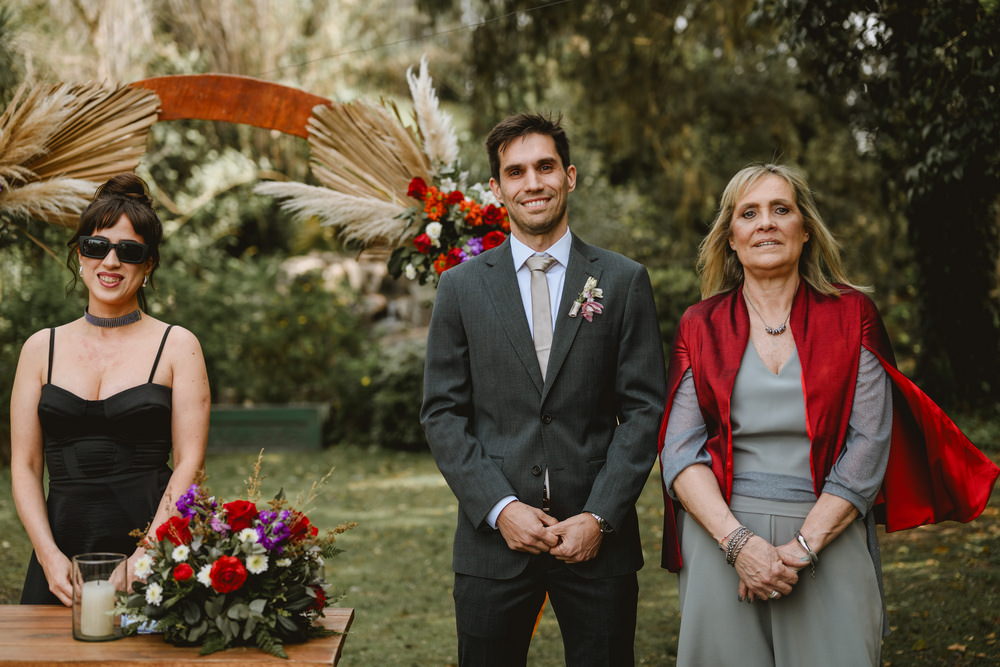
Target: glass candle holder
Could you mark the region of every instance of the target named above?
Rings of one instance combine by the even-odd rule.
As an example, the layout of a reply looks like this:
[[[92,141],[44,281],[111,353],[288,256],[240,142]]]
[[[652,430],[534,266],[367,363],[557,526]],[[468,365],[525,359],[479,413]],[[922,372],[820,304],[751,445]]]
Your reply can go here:
[[[87,553],[74,556],[72,560],[73,618],[73,635],[75,639],[85,641],[107,641],[121,637],[120,616],[113,611],[119,592],[125,592],[127,584],[127,557],[122,553]]]

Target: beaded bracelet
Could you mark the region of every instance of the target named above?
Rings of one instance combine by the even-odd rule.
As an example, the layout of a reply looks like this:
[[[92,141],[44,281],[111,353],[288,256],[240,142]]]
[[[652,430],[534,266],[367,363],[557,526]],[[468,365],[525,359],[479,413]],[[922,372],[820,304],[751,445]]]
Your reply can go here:
[[[748,528],[742,525],[731,533],[725,550],[727,563],[735,568],[735,562],[739,554],[748,542],[755,534]]]
[[[809,559],[811,568],[811,576],[815,579],[815,567],[818,562],[818,556],[811,548],[808,543],[799,531],[796,531],[795,537],[800,546],[806,551],[808,559]]]

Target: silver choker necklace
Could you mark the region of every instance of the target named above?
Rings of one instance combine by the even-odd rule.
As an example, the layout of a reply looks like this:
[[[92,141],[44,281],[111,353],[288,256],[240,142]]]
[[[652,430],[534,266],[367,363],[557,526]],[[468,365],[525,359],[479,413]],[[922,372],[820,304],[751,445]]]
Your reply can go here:
[[[141,319],[141,312],[138,308],[133,311],[121,316],[108,318],[96,316],[89,313],[86,308],[84,312],[84,317],[87,322],[92,325],[103,328],[115,328],[125,326],[137,322]]]
[[[779,327],[775,328],[769,327],[761,314],[750,298],[749,298],[744,291],[744,299],[751,307],[760,319],[766,333],[773,336],[777,336],[782,334],[786,331],[787,325],[790,315],[790,309],[783,322]]]

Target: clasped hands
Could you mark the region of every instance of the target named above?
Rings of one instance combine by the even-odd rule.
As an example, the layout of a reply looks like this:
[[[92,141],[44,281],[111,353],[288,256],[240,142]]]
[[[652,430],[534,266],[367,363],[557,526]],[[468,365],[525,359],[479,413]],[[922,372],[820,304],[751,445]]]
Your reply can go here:
[[[582,513],[560,521],[540,509],[515,500],[508,504],[501,512],[497,519],[497,526],[509,547],[513,550],[534,554],[547,553],[564,562],[577,563],[593,559],[598,553],[603,537],[596,519],[588,513]]]
[[[770,600],[789,595],[798,580],[798,571],[810,562],[808,556],[795,539],[787,543],[776,547],[758,535],[754,535],[741,550],[735,561],[735,568],[739,576],[738,597],[740,601]]]

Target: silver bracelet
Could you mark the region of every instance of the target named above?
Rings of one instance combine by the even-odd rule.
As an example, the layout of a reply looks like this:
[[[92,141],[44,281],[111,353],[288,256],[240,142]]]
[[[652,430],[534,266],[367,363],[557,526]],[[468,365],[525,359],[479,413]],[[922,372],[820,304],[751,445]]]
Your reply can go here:
[[[725,550],[726,560],[729,565],[735,567],[735,563],[738,556],[749,540],[755,535],[750,529],[745,526],[741,525],[728,536],[728,541]]]
[[[811,568],[811,576],[815,579],[815,567],[818,562],[818,555],[813,551],[800,531],[796,531],[795,537],[799,545],[806,551]]]

